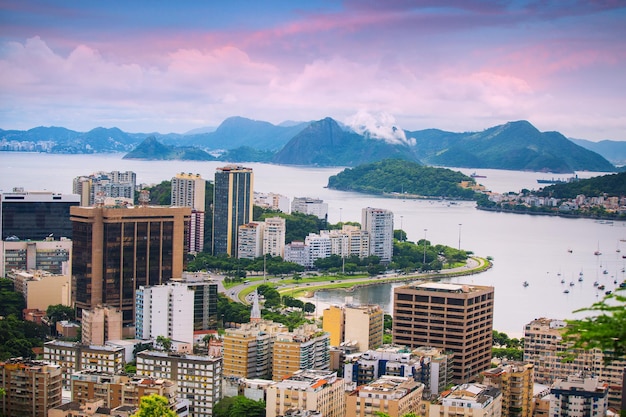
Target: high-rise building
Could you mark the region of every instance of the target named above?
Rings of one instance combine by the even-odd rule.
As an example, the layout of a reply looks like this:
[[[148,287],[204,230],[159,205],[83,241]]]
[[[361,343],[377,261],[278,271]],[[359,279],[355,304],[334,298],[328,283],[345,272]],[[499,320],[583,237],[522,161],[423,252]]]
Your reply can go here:
[[[551,395],[550,400],[550,417],[584,417],[605,416],[608,408],[608,384],[600,382],[597,377],[584,377],[575,375],[571,375],[565,380],[558,379],[552,386],[550,390]]]
[[[137,376],[149,376],[157,379],[162,378],[176,382],[179,394],[190,401],[189,415],[196,417],[211,417],[213,413],[213,407],[222,397],[222,359],[208,356],[172,354],[153,351],[144,351],[137,354]]]
[[[286,226],[284,218],[278,216],[265,219],[265,225],[263,233],[263,255],[269,255],[273,257],[280,257],[284,259]]]
[[[375,349],[382,345],[384,321],[384,311],[377,305],[367,305],[359,306],[350,304],[343,306],[332,306],[324,310],[323,315],[323,329],[330,334],[330,346],[338,346],[344,342],[350,342],[357,345],[359,351],[363,352],[371,349]]]
[[[5,395],[0,401],[0,410],[3,415],[9,417],[13,416],[18,417],[46,417],[49,409],[60,405],[62,400],[62,371],[60,366],[41,361],[23,360],[21,357],[0,362],[0,387],[5,390]]]
[[[198,174],[184,173],[180,173],[171,179],[171,202],[172,206],[188,207],[192,208],[191,218],[187,244],[189,253],[197,253],[202,252],[204,245],[205,207],[205,195],[206,181]]]
[[[81,331],[82,343],[85,345],[104,345],[109,340],[119,340],[123,338],[122,327],[122,315],[119,308],[110,308],[106,306],[97,306],[89,310],[83,310],[82,315],[82,326]]]
[[[80,206],[92,206],[99,200],[103,200],[108,197],[114,200],[116,199],[125,201],[132,204],[134,200],[136,185],[136,174],[131,171],[122,172],[118,171],[106,172],[101,171],[88,175],[75,177],[73,181],[73,193],[80,196]]]
[[[502,417],[533,417],[533,396],[534,378],[533,365],[521,362],[510,362],[483,372],[483,384],[497,388],[502,392]]]
[[[267,417],[286,416],[288,410],[301,410],[316,411],[325,417],[345,417],[345,396],[343,379],[337,377],[337,373],[326,370],[309,369],[296,371],[275,384],[268,386],[267,391],[266,409]]]
[[[273,349],[273,364],[272,379],[278,381],[302,369],[329,370],[330,366],[329,341],[329,334],[320,330],[316,325],[310,324],[305,324],[291,332],[281,333],[277,334]]]
[[[398,287],[394,289],[393,338],[394,343],[411,347],[430,346],[441,348],[454,353],[453,375],[456,383],[468,382],[474,377],[490,367],[491,359],[494,301],[494,288],[485,286],[472,286],[429,282]]]
[[[429,405],[429,413],[426,415],[445,417],[497,417],[501,416],[502,398],[501,392],[497,388],[485,386],[486,385],[471,383],[473,384],[464,384],[456,386],[451,390],[445,392],[441,395],[436,403]]]
[[[346,417],[375,417],[379,415],[378,413],[385,413],[391,416],[402,416],[411,413],[418,414],[420,406],[424,385],[409,377],[384,375],[379,378],[360,387],[356,390],[346,396]]]
[[[192,290],[194,294],[193,309],[193,331],[208,330],[216,330],[218,326],[218,315],[217,311],[218,299],[218,282],[212,279],[208,273],[204,272],[184,272],[181,279],[173,278],[172,281],[183,285]]]
[[[136,320],[136,338],[142,340],[155,339],[159,336],[163,336],[173,340],[193,344],[194,291],[188,287],[177,282],[170,282],[165,284],[153,286],[141,286],[136,291],[136,306],[135,310]]]
[[[361,228],[369,233],[369,242],[370,254],[379,257],[381,262],[388,263],[391,261],[393,254],[393,214],[390,210],[367,207],[362,210],[362,215]]]
[[[89,309],[99,305],[121,308],[124,326],[130,328],[134,325],[135,291],[141,285],[157,285],[165,283],[174,277],[180,277],[184,269],[186,233],[191,209],[186,207],[142,206],[130,207],[117,206],[113,207],[72,207],[71,218],[74,227],[73,282],[72,292],[79,319],[83,309]]]
[[[0,236],[2,240],[14,241],[21,240],[42,241],[48,238],[58,239],[62,237],[72,238],[72,224],[70,220],[70,207],[80,205],[80,196],[71,194],[59,194],[46,191],[33,191],[27,192],[20,188],[15,188],[10,192],[0,194]]]
[[[231,165],[216,169],[214,185],[213,214],[212,255],[226,254],[233,257],[237,255],[239,226],[253,221],[253,183],[254,178],[252,169],[239,166]]]
[[[310,215],[314,215],[320,219],[326,219],[328,214],[328,204],[323,202],[323,200],[315,198],[307,197],[297,197],[292,200],[291,209],[292,212],[298,212]]]
[[[237,257],[241,259],[254,259],[263,255],[263,239],[265,224],[264,222],[251,222],[239,226],[238,239],[238,244]]]

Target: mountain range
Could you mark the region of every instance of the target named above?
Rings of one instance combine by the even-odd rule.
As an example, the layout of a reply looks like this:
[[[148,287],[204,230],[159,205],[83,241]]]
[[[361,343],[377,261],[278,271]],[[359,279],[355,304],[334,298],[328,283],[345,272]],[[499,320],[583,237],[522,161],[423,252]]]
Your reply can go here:
[[[187,134],[128,133],[116,128],[98,128],[82,133],[59,127],[39,127],[25,131],[0,130],[0,150],[12,150],[60,153],[81,153],[124,152],[125,158],[144,159],[220,160],[234,162],[263,162],[294,165],[337,166],[353,166],[393,158],[437,166],[504,169],[567,173],[579,170],[609,172],[617,170],[610,162],[619,163],[626,159],[626,142],[605,141],[597,143],[578,139],[570,140],[558,132],[541,132],[527,121],[513,121],[478,132],[455,133],[436,129],[409,131],[393,128],[385,133],[363,129],[357,132],[330,118],[309,122],[286,122],[279,125],[238,117],[230,117],[215,129],[197,129]]]

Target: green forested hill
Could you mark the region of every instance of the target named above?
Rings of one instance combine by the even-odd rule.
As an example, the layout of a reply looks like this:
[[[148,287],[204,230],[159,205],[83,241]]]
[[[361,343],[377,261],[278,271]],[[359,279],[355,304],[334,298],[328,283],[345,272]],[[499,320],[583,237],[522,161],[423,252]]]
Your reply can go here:
[[[588,197],[593,196],[599,196],[605,194],[608,196],[626,196],[626,172],[615,174],[610,174],[586,179],[564,184],[555,184],[550,186],[544,187],[542,191],[537,194],[554,196],[556,198],[574,198],[578,195],[584,195]]]
[[[475,191],[461,188],[459,184],[463,181],[473,181],[473,179],[459,172],[443,168],[426,167],[414,162],[394,159],[387,159],[377,162],[358,166],[354,168],[346,169],[338,174],[329,178],[328,188],[346,191],[354,191],[374,194],[389,193],[394,193],[432,197],[440,197],[470,199],[475,199]]]

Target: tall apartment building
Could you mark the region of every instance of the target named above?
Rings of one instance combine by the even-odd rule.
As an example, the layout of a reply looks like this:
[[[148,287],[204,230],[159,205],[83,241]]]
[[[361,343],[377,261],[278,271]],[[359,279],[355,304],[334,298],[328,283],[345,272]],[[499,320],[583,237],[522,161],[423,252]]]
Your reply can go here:
[[[343,379],[337,377],[337,372],[310,369],[297,371],[267,388],[266,413],[267,417],[286,416],[288,410],[318,411],[323,417],[345,417],[345,396]]]
[[[454,380],[457,384],[466,382],[490,367],[492,342],[494,299],[494,288],[485,286],[472,286],[429,282],[398,287],[394,289],[393,338],[394,343],[415,348],[422,346],[431,346],[454,352]]]
[[[296,197],[292,200],[291,209],[292,213],[294,212],[298,212],[311,215],[314,215],[320,219],[326,219],[328,214],[328,204],[323,202],[323,200],[315,198],[307,197]]]
[[[225,377],[256,379],[254,378],[269,379],[272,375],[272,361],[274,342],[278,333],[288,332],[287,326],[269,321],[256,321],[248,323],[243,323],[240,328],[227,329],[223,339],[223,373]]]
[[[20,292],[24,297],[27,309],[47,310],[48,306],[60,304],[67,306],[71,306],[71,281],[69,275],[52,274],[45,271],[37,270],[26,271],[20,270],[13,270],[5,275],[14,282],[14,287],[15,291]]]
[[[135,327],[136,331],[136,338],[142,340],[155,340],[159,336],[163,336],[173,340],[193,344],[194,291],[187,286],[176,282],[170,282],[165,284],[153,286],[141,286],[136,291],[136,305],[135,309],[136,315]]]
[[[384,375],[376,380],[362,386],[358,389],[346,395],[346,417],[376,417],[378,412],[382,412],[392,416],[401,416],[412,413],[418,416],[424,385],[409,377],[395,376]]]
[[[361,228],[369,233],[369,241],[370,254],[379,257],[382,263],[389,263],[393,255],[393,214],[390,210],[367,207],[362,210],[362,215]]]
[[[608,384],[600,382],[597,377],[586,377],[571,375],[564,380],[559,379],[555,381],[550,390],[551,395],[550,400],[550,417],[584,417],[605,416],[608,408]]]
[[[521,362],[510,362],[483,372],[483,384],[497,388],[502,392],[502,417],[533,417],[533,396],[534,378],[533,365]]]
[[[71,276],[72,241],[65,237],[55,240],[51,236],[42,241],[0,241],[0,276],[6,276],[8,272],[14,269],[19,270],[40,270],[55,274],[64,274]]]
[[[451,385],[454,377],[453,372],[454,354],[450,352],[445,352],[441,349],[425,346],[413,350],[412,354],[420,357],[420,361],[421,367],[417,375],[416,379],[425,385],[425,395],[429,397],[435,396],[444,391]]]
[[[377,305],[367,305],[359,306],[350,304],[343,306],[332,306],[324,310],[323,315],[323,330],[330,334],[330,342],[331,346],[338,346],[345,341],[354,342],[361,352],[377,348],[382,345],[384,326],[384,311]]]
[[[131,171],[122,172],[118,171],[107,172],[102,171],[87,175],[75,177],[73,181],[73,193],[80,196],[80,206],[93,206],[99,199],[103,201],[107,197],[114,199],[122,199],[132,204],[134,200],[136,185],[136,174]]]
[[[238,242],[237,257],[241,259],[254,259],[263,255],[263,243],[265,223],[263,222],[251,222],[239,226],[238,237]]]
[[[278,381],[302,369],[328,370],[330,366],[329,341],[330,339],[329,334],[323,331],[313,324],[305,324],[291,332],[277,334],[273,349],[273,364],[272,379]]]
[[[123,336],[122,321],[122,315],[120,309],[106,306],[97,306],[88,310],[83,310],[82,315],[81,342],[85,345],[103,345],[110,340],[121,340]]]
[[[113,346],[83,345],[82,343],[68,342],[56,340],[44,343],[43,359],[47,361],[61,366],[63,379],[62,381],[64,389],[70,389],[71,383],[71,376],[73,372],[86,370],[91,371],[106,372],[116,374],[124,371],[125,359],[125,352],[123,347],[119,346]]]
[[[218,326],[218,315],[217,311],[218,301],[218,282],[212,279],[208,273],[204,272],[183,272],[181,279],[173,278],[172,281],[185,286],[194,292],[193,309],[193,331],[206,330],[216,330]]]
[[[188,253],[197,253],[202,252],[204,245],[205,211],[205,197],[206,181],[198,174],[184,173],[180,173],[171,179],[171,202],[172,206],[188,207],[192,208],[187,244]]]
[[[226,254],[233,257],[237,255],[239,226],[251,222],[253,218],[253,186],[254,178],[252,169],[239,166],[232,165],[216,169],[214,184],[213,214],[212,255]]]
[[[306,242],[293,241],[285,246],[285,255],[284,260],[287,262],[292,262],[301,265],[305,267],[311,267],[312,263],[310,257],[309,246],[304,243]]]
[[[286,226],[285,219],[281,217],[273,217],[265,219],[264,223],[265,223],[263,239],[263,255],[269,255],[273,257],[280,257],[284,259]]]
[[[191,208],[184,207],[145,206],[127,207],[119,206],[109,207],[71,207],[71,218],[74,230],[73,273],[73,285],[72,292],[77,310],[77,317],[81,317],[82,310],[100,305],[121,308],[124,327],[134,327],[135,291],[140,285],[158,285],[166,282],[175,277],[180,277],[184,269],[186,249],[185,242]]]
[[[48,409],[61,405],[62,397],[62,371],[60,366],[40,361],[23,360],[22,358],[14,358],[0,363],[0,388],[5,389],[5,395],[0,401],[0,410],[3,416],[12,417],[46,417]]]
[[[162,378],[176,382],[179,395],[189,400],[189,415],[196,417],[211,417],[213,413],[213,407],[222,397],[222,358],[206,356],[171,354],[153,351],[144,351],[137,354],[137,376],[149,376],[157,379]]]
[[[562,341],[562,333],[567,325],[564,321],[545,318],[540,318],[526,324],[524,331],[524,361],[534,365],[535,381],[542,384],[550,385],[557,379],[566,380],[568,376],[585,372],[590,372],[598,376],[600,381],[609,383],[609,406],[620,408],[623,398],[623,392],[626,364],[626,358],[608,363],[604,363],[604,354],[600,349],[582,350],[576,350],[572,361],[564,361],[563,356],[569,348]]]
[[[81,203],[78,195],[53,193],[46,191],[25,191],[21,188],[15,188],[10,192],[0,194],[0,238],[5,241],[29,240],[34,241],[42,241],[49,237],[57,239],[64,237],[71,239],[73,230],[70,218],[70,207],[77,206]]]
[[[496,388],[478,384],[463,384],[455,387],[451,390],[444,392],[439,398],[436,404],[429,404],[429,411],[428,415],[432,416],[449,417],[500,417],[502,406],[502,396],[500,391]]]

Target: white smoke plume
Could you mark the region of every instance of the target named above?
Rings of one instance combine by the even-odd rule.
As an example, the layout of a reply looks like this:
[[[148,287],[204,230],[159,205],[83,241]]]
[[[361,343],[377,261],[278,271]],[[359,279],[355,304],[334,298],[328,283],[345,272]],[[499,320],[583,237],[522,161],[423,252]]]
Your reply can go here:
[[[366,111],[362,110],[346,120],[345,124],[350,127],[353,131],[362,135],[368,135],[370,138],[383,140],[391,144],[401,144],[411,146],[415,146],[415,139],[406,137],[404,130],[395,125],[395,119],[392,115],[383,112],[371,114]]]

